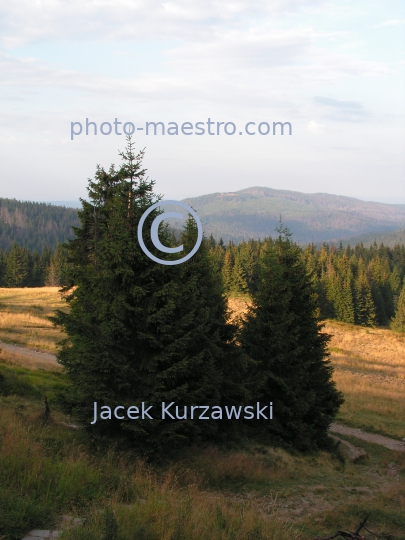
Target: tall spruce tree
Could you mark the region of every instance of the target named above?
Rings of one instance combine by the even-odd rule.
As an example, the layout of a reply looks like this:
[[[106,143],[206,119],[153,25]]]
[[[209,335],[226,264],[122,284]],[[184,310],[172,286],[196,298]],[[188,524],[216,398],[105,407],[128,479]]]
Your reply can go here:
[[[352,286],[352,275],[350,271],[347,271],[345,277],[337,276],[334,283],[334,306],[336,314],[338,320],[351,324],[354,324],[355,320],[353,295]]]
[[[212,420],[196,421],[190,418],[190,406],[199,404],[210,405],[218,405],[223,402],[228,403],[243,395],[241,380],[242,372],[242,359],[233,341],[234,327],[228,323],[227,303],[224,295],[222,283],[213,259],[209,254],[209,242],[204,239],[197,253],[189,260],[174,269],[173,281],[169,285],[167,292],[169,302],[164,302],[154,315],[157,324],[151,333],[151,339],[156,340],[155,354],[156,374],[150,394],[149,403],[157,404],[175,402],[180,414],[184,419],[180,421],[167,420],[163,421],[155,420],[154,430],[150,433],[155,445],[164,443],[172,446],[217,437],[218,423]],[[197,229],[194,221],[190,216],[180,238],[185,252],[189,252],[195,244],[197,236]],[[185,414],[184,406],[188,406],[188,415]],[[128,429],[135,429],[131,423]]]
[[[4,278],[4,281],[7,287],[21,287],[25,285],[25,281],[28,275],[29,270],[27,253],[24,249],[19,247],[15,241],[6,259],[6,266]]]
[[[224,256],[224,260],[222,270],[222,277],[224,288],[226,292],[230,292],[232,285],[232,271],[234,263],[234,258],[230,246],[228,245],[225,252]]]
[[[332,379],[332,368],[328,359],[327,346],[329,336],[321,332],[322,327],[317,319],[315,297],[311,278],[307,273],[299,248],[293,244],[288,229],[279,228],[280,237],[273,244],[268,243],[262,252],[258,290],[253,296],[253,303],[238,337],[243,351],[254,363],[249,382],[255,384],[250,401],[264,403],[273,402],[274,420],[251,421],[252,432],[281,439],[300,449],[317,448],[327,443],[327,431],[343,400]]]
[[[388,324],[389,320],[387,315],[384,300],[380,288],[378,284],[373,282],[371,288],[372,296],[376,311],[376,318],[378,326],[385,326]]]
[[[398,301],[396,308],[395,316],[391,324],[392,329],[399,332],[405,332],[405,278],[403,282],[402,290],[399,296]]]
[[[117,170],[112,166],[108,172],[98,166],[94,181],[89,182],[89,202],[84,201],[79,215],[81,227],[75,229],[76,238],[67,245],[71,271],[69,286],[75,286],[68,297],[69,313],[58,312],[55,322],[64,327],[68,337],[58,355],[59,362],[64,365],[72,382],[72,393],[66,399],[71,412],[87,425],[92,421],[93,401],[110,407],[152,405],[152,421],[146,417],[136,421],[125,419],[100,420],[91,428],[100,432],[125,434],[146,452],[162,452],[180,445],[213,437],[218,429],[215,421],[203,422],[160,419],[161,402],[179,405],[179,415],[183,414],[185,405],[219,404],[227,347],[231,341],[226,323],[226,308],[219,279],[208,257],[208,248],[205,241],[191,261],[175,266],[158,264],[147,257],[140,248],[137,237],[137,225],[142,215],[157,199],[153,192],[153,182],[147,179],[142,164],[143,151],[135,155],[131,141],[126,149],[122,156],[125,163]],[[152,212],[144,224],[144,239],[148,249],[159,257],[148,233],[157,212]],[[189,221],[181,239],[186,249],[191,245],[194,231]],[[159,235],[163,244],[170,245],[171,239],[167,228],[160,226]]]
[[[0,286],[2,287],[6,285],[4,280],[5,276],[6,264],[6,259],[3,252],[1,250],[0,252]]]
[[[248,288],[246,276],[246,273],[241,263],[239,254],[237,254],[235,258],[235,262],[232,271],[231,277],[230,292],[231,292],[237,295],[242,294],[248,294]]]
[[[376,322],[376,316],[374,303],[372,298],[371,289],[364,271],[361,271],[358,276],[355,283],[355,324],[368,327],[374,327]]]

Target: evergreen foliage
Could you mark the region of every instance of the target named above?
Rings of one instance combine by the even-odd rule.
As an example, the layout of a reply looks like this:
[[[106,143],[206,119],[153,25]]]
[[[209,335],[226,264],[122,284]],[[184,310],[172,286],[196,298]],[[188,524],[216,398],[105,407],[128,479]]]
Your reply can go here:
[[[27,254],[26,250],[19,248],[15,242],[7,259],[7,264],[4,277],[4,281],[7,287],[20,287],[24,286],[24,283],[28,273],[28,265]]]
[[[376,312],[371,292],[371,288],[368,282],[365,272],[364,271],[358,275],[355,284],[355,323],[362,326],[371,327],[375,326],[376,316]]]
[[[69,238],[73,238],[72,225],[78,225],[77,210],[45,203],[29,202],[23,202],[12,199],[0,198],[0,250],[9,251],[15,242],[21,247],[26,248],[31,252],[42,253],[45,248],[55,250],[58,243],[64,242]]]
[[[398,302],[396,308],[395,318],[393,320],[391,325],[392,329],[401,332],[405,332],[405,278],[404,280],[402,290],[399,296]]]
[[[238,294],[244,294],[248,293],[248,288],[245,271],[241,263],[239,255],[237,255],[236,258],[235,263],[232,270],[230,286],[230,292]]]
[[[240,331],[238,338],[243,351],[254,363],[250,371],[250,379],[256,383],[252,402],[273,403],[274,421],[251,421],[255,428],[261,432],[263,437],[274,437],[285,441],[303,450],[320,447],[327,443],[327,431],[342,401],[342,397],[331,378],[332,368],[328,360],[327,345],[329,336],[321,332],[321,326],[317,320],[314,288],[303,261],[300,249],[291,242],[290,234],[287,228],[279,228],[280,237],[275,241],[266,243],[261,253],[258,288],[253,297],[253,304]]]
[[[279,238],[226,244],[211,237],[203,241],[198,251],[188,262],[175,266],[160,265],[149,259],[140,248],[137,237],[137,226],[146,209],[159,199],[154,193],[154,182],[148,179],[142,165],[143,151],[136,154],[130,139],[121,166],[107,170],[97,166],[95,178],[88,183],[89,201],[83,201],[74,238],[65,245],[50,243],[33,252],[24,244],[11,243],[0,254],[0,285],[8,287],[64,285],[70,310],[57,312],[53,322],[63,328],[68,336],[57,356],[73,383],[65,399],[66,409],[87,426],[93,418],[93,402],[109,407],[152,406],[153,418],[99,420],[91,429],[99,434],[124,436],[145,453],[163,453],[187,444],[245,435],[257,438],[283,441],[302,450],[319,448],[327,444],[327,430],[343,400],[331,379],[332,371],[326,350],[329,337],[321,331],[320,318],[332,318],[364,326],[387,325],[393,317],[392,328],[405,332],[405,281],[405,247],[397,245],[393,248],[375,244],[367,248],[361,243],[353,247],[323,245],[320,249],[312,244],[303,249],[293,243],[288,229],[279,228]],[[160,419],[161,402],[174,402],[180,417],[194,405],[257,405],[271,402],[274,420],[230,421],[226,420]],[[254,303],[239,330],[229,320],[225,292],[231,295],[250,294]],[[158,233],[163,244],[173,247],[177,237],[187,253],[194,246],[197,232],[194,221],[190,216],[182,232],[171,233],[168,227],[161,225]],[[156,210],[148,216],[144,228],[144,240],[149,250],[159,256],[147,231],[160,212]]]
[[[67,256],[66,249],[60,244],[58,244],[57,248],[50,258],[49,265],[46,270],[45,285],[50,286],[60,286],[66,283],[68,274]]]
[[[353,247],[347,246],[343,252],[325,244],[318,250],[313,244],[306,247],[302,252],[303,259],[317,291],[321,318],[336,318],[345,322],[371,326],[375,325],[387,326],[395,313],[394,296],[400,294],[402,278],[405,274],[405,246],[397,246],[390,248],[375,244],[367,248],[360,244]],[[49,285],[59,286],[66,283],[67,269],[66,251],[60,245],[53,254],[50,249],[44,248],[42,255],[17,245],[8,251],[0,252],[0,286],[7,287],[17,283],[26,287]],[[232,295],[253,294],[257,289],[258,271],[257,266],[264,242],[252,240],[244,242],[237,246],[230,242],[227,246],[218,243],[211,237],[208,241],[208,249],[217,273],[222,274],[225,292]],[[26,274],[24,279],[18,277],[21,270]],[[371,305],[368,291],[369,287],[371,291]],[[368,312],[370,316],[364,316],[364,309]],[[369,286],[365,285],[364,276],[367,280]],[[359,292],[359,281],[363,282]]]
[[[367,248],[361,243],[353,247],[338,248],[324,244],[319,250],[313,243],[302,250],[302,257],[317,293],[321,318],[335,318],[344,322],[370,326],[376,325],[387,326],[394,313],[394,296],[399,294],[401,280],[405,273],[405,246],[398,245],[393,248],[375,244]],[[225,290],[228,294],[235,295],[256,292],[259,273],[257,265],[264,247],[270,240],[262,241],[251,240],[235,246],[231,241],[227,246],[216,245],[211,241],[210,250],[215,256],[216,264],[222,273]]]
[[[228,325],[226,302],[217,269],[209,254],[209,241],[204,241],[197,253],[189,261],[177,266],[165,266],[150,260],[139,248],[136,230],[141,216],[156,200],[153,190],[153,182],[146,179],[142,164],[143,152],[135,155],[130,141],[127,149],[122,155],[125,163],[117,170],[112,166],[108,172],[99,167],[94,180],[89,183],[89,202],[83,202],[83,208],[79,213],[81,227],[75,229],[76,238],[67,245],[71,271],[69,285],[75,285],[68,298],[70,313],[58,312],[54,322],[64,328],[69,337],[58,356],[71,378],[73,390],[67,401],[73,414],[88,425],[93,416],[93,402],[112,407],[117,405],[142,407],[142,402],[153,407],[153,419],[99,421],[93,428],[100,432],[119,432],[130,437],[132,441],[146,452],[163,452],[190,443],[214,437],[218,429],[217,421],[198,422],[189,418],[181,420],[160,419],[161,403],[175,402],[182,416],[185,405],[218,405],[224,395],[236,393],[227,356],[232,363],[237,357],[232,341],[232,326]],[[196,232],[193,220],[189,220],[182,234],[181,242],[186,251],[194,245]],[[162,227],[159,233],[163,244],[170,245],[172,239],[167,229]],[[151,212],[143,230],[148,231],[157,213]],[[145,242],[152,253],[157,251],[147,236]]]
[[[9,252],[0,252],[0,286],[5,287],[36,287],[45,285],[45,276],[50,262],[51,254],[50,250],[44,249],[42,255],[35,253],[30,253],[27,248],[22,248],[15,243]]]

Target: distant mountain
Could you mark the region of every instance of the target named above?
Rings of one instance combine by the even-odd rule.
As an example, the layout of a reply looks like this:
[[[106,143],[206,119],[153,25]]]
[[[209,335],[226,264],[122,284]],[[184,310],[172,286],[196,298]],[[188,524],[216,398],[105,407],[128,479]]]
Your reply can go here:
[[[311,194],[260,187],[253,187],[235,192],[223,193],[216,193],[188,199],[184,201],[196,210],[202,221],[206,237],[212,233],[217,240],[222,237],[225,242],[232,240],[237,243],[244,239],[276,236],[275,229],[279,224],[280,215],[284,225],[288,226],[293,234],[294,240],[301,244],[325,242],[340,242],[353,245],[362,241],[367,245],[375,241],[391,246],[397,243],[405,243],[405,205],[394,205],[363,201],[352,198],[321,193]],[[58,206],[50,203],[26,202],[0,198],[0,250],[10,249],[15,240],[21,247],[27,247],[31,250],[41,252],[45,246],[55,249],[57,243],[63,242],[72,237],[71,225],[78,226],[77,207],[82,207],[78,201],[58,201]],[[170,223],[175,229],[182,227],[180,223]]]
[[[55,249],[57,244],[73,237],[71,225],[79,225],[77,210],[44,203],[32,202],[22,202],[15,199],[8,199],[0,198],[0,250],[9,250],[15,241],[22,247],[26,247],[33,251],[43,252],[44,247]]]
[[[292,231],[294,240],[301,244],[332,241],[337,242],[362,235],[371,235],[388,233],[405,228],[405,204],[395,205],[364,201],[352,198],[321,193],[309,194],[284,190],[279,190],[263,187],[254,187],[234,192],[216,193],[183,200],[196,210],[203,224],[206,236],[212,234],[218,240],[221,236],[225,242],[232,240],[238,243],[243,239],[276,236],[275,229],[279,224],[279,218]]]

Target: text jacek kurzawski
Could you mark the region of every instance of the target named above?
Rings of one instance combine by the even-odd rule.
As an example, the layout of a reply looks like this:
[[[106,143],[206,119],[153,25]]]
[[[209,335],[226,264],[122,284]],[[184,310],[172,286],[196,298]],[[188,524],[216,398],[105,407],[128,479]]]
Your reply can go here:
[[[110,420],[114,419],[123,420],[128,419],[132,420],[147,419],[153,420],[154,418],[174,420],[207,420],[240,419],[251,420],[255,419],[260,420],[273,420],[273,406],[272,401],[265,405],[258,402],[254,405],[242,406],[207,406],[203,405],[195,406],[179,406],[172,402],[167,404],[163,401],[161,404],[160,417],[154,417],[152,409],[157,407],[148,406],[143,401],[140,406],[132,406],[126,407],[119,405],[115,407],[111,407],[106,405],[101,406],[99,416],[98,413],[98,403],[94,401],[94,418],[91,424],[95,424],[99,420]]]

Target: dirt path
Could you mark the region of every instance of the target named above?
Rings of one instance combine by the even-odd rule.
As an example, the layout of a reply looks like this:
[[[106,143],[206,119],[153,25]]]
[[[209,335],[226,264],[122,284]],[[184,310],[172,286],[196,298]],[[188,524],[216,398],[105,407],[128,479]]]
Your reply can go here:
[[[57,364],[55,354],[47,353],[30,349],[25,348],[21,346],[16,345],[7,343],[0,341],[0,349],[11,353],[16,354],[30,358],[31,360],[35,360],[53,364]]]
[[[383,446],[391,450],[405,452],[405,442],[403,442],[380,435],[368,433],[356,428],[353,428],[333,423],[330,428],[330,432],[338,433],[342,435],[352,436],[365,441]]]

